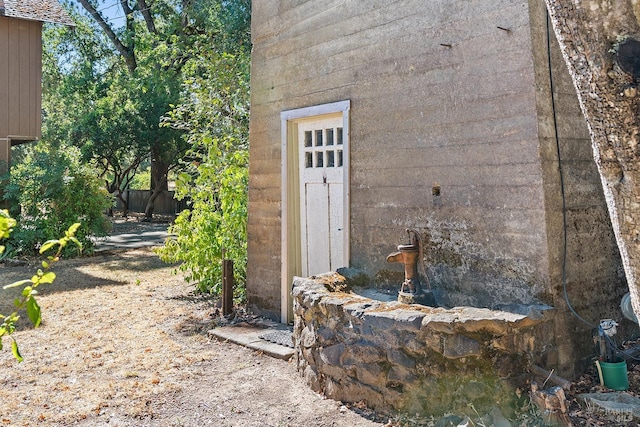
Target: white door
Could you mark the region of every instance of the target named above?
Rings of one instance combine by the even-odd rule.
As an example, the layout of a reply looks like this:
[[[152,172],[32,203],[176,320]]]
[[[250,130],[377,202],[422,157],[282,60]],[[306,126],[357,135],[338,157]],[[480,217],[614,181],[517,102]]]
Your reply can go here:
[[[343,167],[344,163],[343,118],[341,114],[336,116],[309,119],[299,123],[298,130],[300,185],[300,208],[302,276],[309,276],[335,270],[344,266],[344,197],[343,184],[344,178]]]

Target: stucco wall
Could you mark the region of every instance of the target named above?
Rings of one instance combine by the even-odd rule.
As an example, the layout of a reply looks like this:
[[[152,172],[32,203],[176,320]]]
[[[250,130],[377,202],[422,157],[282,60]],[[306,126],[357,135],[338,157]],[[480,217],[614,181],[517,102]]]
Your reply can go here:
[[[386,264],[385,257],[406,240],[405,227],[417,228],[428,238],[425,260],[432,285],[444,289],[449,303],[496,307],[539,299],[565,310],[562,294],[562,202],[554,124],[558,123],[569,229],[567,274],[569,291],[580,295],[573,303],[594,321],[603,315],[616,318],[615,301],[623,289],[619,263],[596,170],[591,159],[588,133],[558,53],[552,53],[556,96],[551,99],[544,6],[541,0],[424,1],[420,0],[352,2],[326,1],[253,1],[253,42],[249,227],[248,295],[250,303],[276,316],[280,311],[281,111],[349,99],[351,103],[351,266],[378,277],[398,275],[402,266]],[[559,326],[563,335],[578,330],[588,343],[590,334],[570,321]],[[568,360],[569,344],[550,357],[550,363]],[[440,187],[440,196],[431,194],[434,186]]]

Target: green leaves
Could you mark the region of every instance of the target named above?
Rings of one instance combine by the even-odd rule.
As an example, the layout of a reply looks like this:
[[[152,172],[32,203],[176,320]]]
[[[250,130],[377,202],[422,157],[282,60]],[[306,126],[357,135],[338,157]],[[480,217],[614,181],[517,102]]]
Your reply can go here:
[[[37,329],[41,322],[41,310],[35,299],[32,295],[27,301],[26,304],[27,315]]]
[[[55,273],[51,272],[43,272],[42,270],[38,270],[38,272],[30,279],[21,280],[4,286],[3,289],[6,289],[18,287],[28,284],[33,284],[34,288],[41,284],[48,284],[53,283],[56,277]],[[24,289],[31,291],[32,287],[30,286]]]
[[[20,280],[4,286],[3,289],[6,289],[18,287],[22,286],[28,283],[33,283],[33,281],[31,280]]]
[[[40,255],[44,253],[53,247],[57,246],[61,249],[65,248],[69,242],[73,242],[79,249],[81,252],[82,248],[82,244],[75,236],[79,229],[81,225],[80,223],[73,223],[65,232],[65,236],[60,239],[55,239],[46,241],[41,247],[39,251]],[[49,265],[43,262],[43,267],[46,268]],[[55,274],[53,278],[55,279]]]
[[[19,363],[23,361],[24,360],[19,351],[18,345],[15,339],[13,339],[12,342],[12,352],[14,357]]]
[[[248,128],[249,100],[248,73],[249,55],[240,48],[233,52],[202,51],[191,63],[194,74],[185,80],[185,90],[190,97],[171,112],[165,124],[188,130],[187,139],[191,146],[188,156],[190,161],[176,179],[176,198],[186,198],[191,201],[190,209],[182,212],[175,221],[170,231],[176,235],[175,239],[168,240],[163,248],[157,251],[163,260],[181,263],[179,268],[187,272],[187,280],[194,282],[200,292],[219,293],[221,288],[221,263],[223,250],[226,258],[233,259],[237,286],[237,296],[242,296],[246,271],[246,234],[248,175]]]
[[[102,181],[97,178],[95,169],[81,162],[79,150],[72,147],[65,147],[58,149],[49,140],[34,144],[25,144],[21,158],[12,165],[10,180],[11,184],[4,194],[20,220],[6,242],[7,250],[11,256],[43,253],[61,242],[65,245],[73,240],[67,234],[71,225],[83,221],[72,232],[75,238],[90,250],[93,243],[91,237],[105,235],[111,225],[102,213],[112,205],[112,198],[103,187]],[[76,250],[76,245],[68,245],[63,253],[66,257]]]
[[[0,210],[0,240],[9,238],[11,233],[13,229],[16,225],[16,221],[10,217],[9,212],[5,209]],[[2,250],[0,250],[0,253],[4,251],[4,246],[2,246]]]
[[[80,148],[84,159],[92,164],[107,191],[127,205],[123,191],[129,188],[139,169],[145,167],[151,159],[154,179],[177,167],[187,146],[180,130],[158,126],[162,118],[181,97],[181,68],[189,57],[192,39],[200,39],[199,33],[208,29],[205,22],[199,22],[199,30],[186,32],[182,27],[194,23],[189,17],[190,2],[161,1],[139,13],[128,14],[126,27],[105,32],[109,22],[98,24],[93,13],[86,7],[76,9],[76,30],[65,29],[45,31],[44,42],[50,53],[44,60],[44,83],[48,90],[44,92],[43,108],[45,112],[43,139],[49,142],[65,141]],[[136,1],[130,1],[135,10]],[[157,25],[147,26],[155,21]]]
[[[48,240],[42,245],[39,251],[40,254],[42,254],[54,246],[60,243],[60,241],[58,240]]]
[[[56,277],[55,273],[51,272],[47,272],[45,273],[41,271],[43,270],[38,270],[37,274],[31,278],[34,285],[40,284],[53,283]]]

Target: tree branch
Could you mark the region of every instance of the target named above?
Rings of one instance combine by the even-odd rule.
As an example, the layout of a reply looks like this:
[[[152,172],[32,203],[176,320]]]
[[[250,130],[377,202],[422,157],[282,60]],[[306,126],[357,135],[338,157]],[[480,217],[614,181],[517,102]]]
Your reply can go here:
[[[126,26],[126,30],[125,37],[129,40],[130,44],[127,48],[128,56],[133,59],[133,64],[129,64],[127,57],[125,57],[125,61],[127,61],[127,65],[131,73],[136,70],[137,64],[135,58],[135,42],[136,36],[135,25],[135,21],[133,13],[134,11],[129,5],[128,0],[120,0],[121,6],[125,14]]]
[[[188,27],[189,23],[189,19],[188,12],[192,5],[192,0],[182,0],[181,22],[181,26],[182,26],[181,30],[183,30]]]
[[[130,15],[133,11],[131,7],[129,5],[128,0],[120,0],[121,6],[125,15]]]
[[[84,9],[87,11],[103,30],[125,61],[130,72],[134,72],[137,66],[135,57],[131,49],[123,44],[110,26],[98,12],[92,4],[87,0],[79,0]],[[122,3],[126,3],[126,0],[122,0]],[[127,3],[126,7],[130,9]]]
[[[155,24],[151,13],[150,8],[147,4],[146,0],[138,0],[138,10],[140,11],[144,18],[148,31],[155,34],[156,32]]]

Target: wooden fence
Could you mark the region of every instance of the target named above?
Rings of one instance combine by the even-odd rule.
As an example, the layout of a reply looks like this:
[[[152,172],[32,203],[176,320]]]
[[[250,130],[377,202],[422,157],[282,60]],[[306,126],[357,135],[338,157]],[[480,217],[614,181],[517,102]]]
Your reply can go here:
[[[174,191],[165,191],[155,200],[154,207],[154,213],[156,214],[175,215],[187,208],[187,200],[183,200],[179,201],[174,198]],[[129,212],[135,212],[144,213],[147,203],[152,192],[149,190],[125,190],[123,196],[128,202],[128,206]],[[118,199],[116,199],[116,209],[123,210],[123,203]]]

